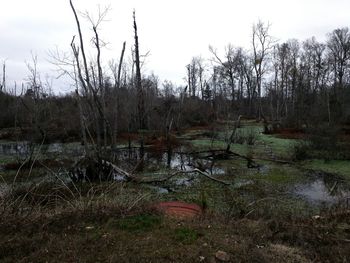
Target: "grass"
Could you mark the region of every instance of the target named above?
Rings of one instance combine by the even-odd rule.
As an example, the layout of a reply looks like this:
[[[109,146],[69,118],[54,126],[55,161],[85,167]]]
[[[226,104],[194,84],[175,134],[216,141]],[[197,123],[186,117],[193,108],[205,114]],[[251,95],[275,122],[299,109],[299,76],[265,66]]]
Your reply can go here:
[[[0,155],[0,165],[4,165],[4,164],[16,161],[16,158],[13,156],[8,156]]]
[[[33,205],[33,209],[24,214],[14,213],[11,209],[3,215],[0,224],[0,262],[7,262],[186,262],[198,262],[200,257],[208,261],[213,260],[217,251],[222,250],[229,254],[232,261],[245,262],[308,262],[317,256],[335,262],[350,258],[349,250],[337,241],[332,241],[346,238],[350,223],[347,217],[327,218],[318,222],[319,227],[313,225],[310,214],[303,214],[308,209],[302,202],[275,194],[262,183],[247,185],[240,187],[219,185],[203,178],[199,183],[166,196],[166,198],[207,204],[206,213],[200,218],[187,221],[163,217],[149,209],[155,201],[159,201],[158,196],[154,195],[148,198],[140,198],[151,193],[136,185],[130,184],[126,185],[120,184],[115,187],[105,184],[82,190],[81,195],[69,200],[58,200],[55,206],[49,206],[42,203],[39,197],[53,194],[54,185],[49,189],[31,189],[30,194],[21,193],[33,201],[33,197],[39,198],[40,204],[22,202],[23,208]],[[277,184],[287,183],[284,178],[293,173],[284,174],[275,167],[268,176],[267,182]],[[341,258],[337,257],[337,253],[341,253]],[[240,179],[247,175],[241,174]],[[236,177],[230,179],[236,181]]]
[[[267,169],[269,170],[266,173],[262,174],[256,174],[251,177],[252,178],[270,183],[271,184],[288,185],[288,186],[305,180],[306,179],[299,170],[296,169],[287,165],[286,165],[282,167],[271,164],[270,164]]]
[[[258,139],[259,143],[266,145],[271,148],[272,152],[277,156],[284,158],[290,159],[292,156],[292,150],[296,142],[296,140],[290,139],[284,139],[278,138],[272,135],[260,134],[259,138]]]
[[[191,228],[187,227],[182,227],[174,230],[174,239],[178,242],[182,243],[183,244],[191,244],[195,242],[199,237],[199,233],[195,230]]]
[[[275,155],[283,159],[291,159],[293,154],[292,150],[297,140],[290,139],[286,139],[278,138],[272,135],[267,135],[262,133],[263,128],[259,125],[255,124],[251,124],[247,125],[242,125],[242,127],[237,130],[237,134],[242,136],[246,136],[248,134],[255,133],[256,137],[254,145],[248,145],[245,143],[241,144],[237,143],[231,143],[231,150],[235,152],[243,155],[252,154],[257,157],[266,157],[267,154],[266,151],[269,150]],[[193,147],[197,150],[222,149],[226,149],[227,143],[226,141],[230,135],[231,131],[219,131],[217,138],[213,140],[210,138],[203,137],[190,140]],[[192,130],[190,133],[183,136],[183,138],[187,138],[187,135],[189,136],[196,137],[197,134],[204,134],[198,131],[197,130],[195,134]]]
[[[338,241],[345,237],[349,225],[344,221],[329,226],[326,219],[315,222],[311,220],[297,220],[291,221],[239,219],[233,218],[223,220],[222,215],[210,214],[193,221],[178,221],[167,218],[162,219],[162,224],[157,218],[155,224],[151,222],[151,228],[145,227],[141,222],[141,231],[134,231],[135,227],[129,228],[130,224],[140,226],[138,222],[155,221],[151,213],[146,216],[143,211],[137,213],[130,211],[133,215],[127,216],[127,228],[118,225],[111,227],[111,221],[120,222],[124,219],[113,208],[95,209],[84,210],[78,213],[63,210],[53,215],[30,216],[27,220],[0,221],[0,262],[186,262],[198,262],[200,258],[204,258],[207,263],[213,261],[218,250],[225,251],[230,257],[232,262],[310,262],[316,257],[325,261],[342,262],[349,260],[350,252],[346,244]]]
[[[150,231],[161,224],[162,220],[160,216],[156,215],[148,214],[140,214],[142,215],[137,215],[124,218],[116,221],[115,224],[119,229],[124,230],[131,232],[137,232]]]
[[[314,159],[312,160],[306,161],[303,163],[303,167],[316,170],[323,171],[329,173],[335,173],[345,178],[345,179],[350,181],[350,161],[346,160],[334,160],[326,161],[318,159]]]
[[[191,140],[191,143],[195,149],[199,150],[216,149],[224,149],[226,146],[228,144],[223,141],[214,140],[208,139],[194,139],[196,140]]]

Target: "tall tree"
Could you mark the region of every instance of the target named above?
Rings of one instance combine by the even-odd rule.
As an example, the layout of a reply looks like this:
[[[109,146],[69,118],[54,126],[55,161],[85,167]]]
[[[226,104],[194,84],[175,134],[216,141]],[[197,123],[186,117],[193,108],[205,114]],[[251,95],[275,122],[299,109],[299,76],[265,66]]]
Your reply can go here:
[[[225,54],[225,55],[224,59],[221,59],[217,53],[217,51],[211,46],[209,46],[209,50],[213,55],[214,56],[213,61],[217,63],[222,67],[224,75],[227,79],[229,81],[229,85],[231,89],[231,93],[232,101],[236,100],[235,99],[235,82],[237,77],[237,73],[239,65],[239,63],[235,48],[230,44],[226,47]]]
[[[134,9],[133,13],[133,17],[134,37],[134,42],[135,40],[134,49],[136,73],[135,75],[136,79],[135,82],[136,86],[138,103],[137,102],[138,108],[138,115],[139,129],[145,129],[146,127],[145,118],[144,91],[142,85],[141,74],[140,59],[139,46],[139,42],[137,30],[136,15]]]
[[[345,27],[346,28],[337,29],[328,35],[327,46],[329,51],[330,59],[330,63],[332,64],[334,72],[334,87],[343,88],[344,84],[344,75],[348,72],[349,68],[350,50],[350,35],[349,28]]]
[[[258,23],[253,25],[252,41],[254,58],[254,68],[256,77],[256,81],[258,97],[258,109],[257,116],[260,120],[263,116],[262,107],[261,97],[262,99],[262,81],[263,77],[266,72],[267,68],[267,58],[271,49],[273,48],[274,40],[269,34],[269,30],[270,26],[269,24],[265,25],[262,21],[258,21]]]

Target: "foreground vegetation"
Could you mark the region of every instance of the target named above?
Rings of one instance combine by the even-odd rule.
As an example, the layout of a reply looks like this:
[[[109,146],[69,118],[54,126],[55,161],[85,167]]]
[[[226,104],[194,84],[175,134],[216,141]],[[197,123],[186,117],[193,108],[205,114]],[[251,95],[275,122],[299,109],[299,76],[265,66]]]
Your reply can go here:
[[[349,192],[350,179],[347,172],[349,161],[337,161],[309,159],[304,161],[295,161],[295,146],[302,141],[298,139],[284,139],[282,133],[274,135],[262,134],[263,126],[251,121],[243,121],[230,148],[242,156],[250,156],[258,165],[248,169],[246,160],[238,156],[226,159],[216,160],[212,172],[214,177],[230,184],[225,185],[196,174],[180,174],[166,181],[150,184],[141,184],[137,182],[86,182],[72,183],[62,171],[62,164],[69,165],[67,154],[74,156],[68,149],[65,153],[42,152],[36,155],[39,163],[15,169],[10,166],[1,172],[7,184],[2,184],[1,199],[1,222],[0,261],[5,262],[153,262],[222,262],[216,257],[219,250],[223,251],[230,262],[314,262],[345,262],[349,260],[349,231],[350,227],[348,199],[340,194]],[[216,124],[213,135],[213,127],[200,127],[188,130],[177,136],[178,143],[186,147],[185,156],[189,158],[191,152],[199,152],[225,148],[232,123]],[[199,204],[204,210],[202,216],[187,220],[165,216],[155,208],[158,202],[174,200]],[[162,178],[180,167],[168,167],[162,158],[157,163],[149,156],[143,170],[136,173],[139,178]],[[325,186],[324,192],[330,199],[318,199],[299,191],[320,180]],[[150,144],[146,147],[148,156],[161,152],[159,142],[150,139]],[[207,165],[202,158],[198,156],[184,165]],[[6,163],[13,163],[10,157]],[[66,149],[78,146],[73,144]],[[10,186],[15,178],[16,184]]]
[[[119,262],[215,262],[214,257],[218,250],[225,251],[230,257],[230,262],[311,262],[315,261],[332,262],[345,262],[349,259],[348,241],[344,239],[348,230],[346,217],[322,217],[322,219],[310,219],[286,221],[282,220],[269,220],[238,218],[224,219],[220,216],[209,213],[198,219],[191,221],[178,221],[160,216],[145,208],[134,209],[124,214],[120,207],[93,206],[84,210],[75,211],[63,210],[52,215],[34,215],[24,218],[17,217],[11,222],[1,222],[1,262],[10,262]]]

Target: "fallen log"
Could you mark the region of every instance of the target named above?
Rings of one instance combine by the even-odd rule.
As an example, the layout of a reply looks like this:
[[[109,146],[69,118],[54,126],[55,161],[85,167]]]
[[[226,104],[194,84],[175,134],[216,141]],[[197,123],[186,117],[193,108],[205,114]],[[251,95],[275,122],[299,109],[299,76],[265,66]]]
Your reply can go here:
[[[110,168],[110,173],[114,172],[114,173],[123,177],[127,180],[125,181],[131,181],[137,183],[147,183],[145,184],[154,183],[159,183],[164,182],[179,174],[191,174],[196,173],[204,176],[209,179],[222,184],[227,185],[231,185],[231,183],[223,181],[213,177],[206,172],[196,168],[192,170],[184,171],[175,171],[169,175],[164,178],[154,179],[150,180],[146,180],[136,176],[133,172],[135,169],[132,170],[132,172],[128,172],[119,167],[111,162],[106,160],[101,160],[101,164],[106,167]],[[74,168],[72,169],[77,169],[77,163]],[[77,162],[79,163],[83,160],[81,159]]]
[[[168,176],[164,178],[157,179],[151,180],[142,180],[138,182],[143,183],[159,183],[164,182],[179,174],[190,174],[197,173],[202,175],[209,179],[222,184],[227,185],[231,185],[231,183],[223,181],[213,177],[207,173],[198,169],[199,168],[195,168],[195,169],[187,171],[176,171],[172,173]]]
[[[139,183],[157,183],[164,182],[179,174],[185,174],[198,173],[208,178],[209,179],[222,184],[228,185],[232,184],[215,178],[211,176],[207,173],[196,168],[192,170],[186,171],[176,171],[172,173],[168,176],[164,178],[151,180],[143,180],[140,178],[134,176],[134,175],[127,172],[118,167],[110,162],[106,161],[102,161],[108,165],[114,170],[118,173],[126,177],[129,181],[133,181]]]
[[[132,174],[128,172],[127,172],[114,164],[108,161],[104,160],[102,160],[102,163],[109,166],[110,167],[118,174],[125,177],[128,181],[138,181],[139,179]]]

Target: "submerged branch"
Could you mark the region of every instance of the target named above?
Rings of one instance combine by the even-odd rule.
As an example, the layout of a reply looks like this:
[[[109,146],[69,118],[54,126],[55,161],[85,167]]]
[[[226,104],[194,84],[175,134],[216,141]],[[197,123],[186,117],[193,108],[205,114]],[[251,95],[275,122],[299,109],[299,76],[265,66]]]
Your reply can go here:
[[[164,182],[179,174],[187,174],[198,173],[208,178],[209,179],[222,184],[227,185],[231,185],[231,183],[220,180],[213,177],[207,173],[197,168],[195,168],[195,169],[187,171],[176,171],[172,173],[168,176],[164,178],[151,180],[141,180],[140,183],[159,183]]]
[[[126,181],[140,183],[150,184],[155,183],[159,183],[164,182],[169,180],[175,176],[181,174],[191,174],[196,173],[202,175],[211,180],[225,185],[231,185],[231,183],[223,181],[213,177],[206,172],[196,168],[192,170],[186,171],[175,171],[172,173],[163,178],[147,180],[140,177],[137,177],[134,173],[135,169],[134,169],[130,172],[126,171],[109,161],[105,160],[101,160],[101,164],[108,167],[112,171],[126,179]],[[74,170],[78,166],[80,162],[79,162],[74,165]]]

